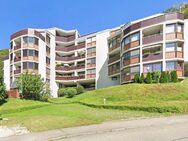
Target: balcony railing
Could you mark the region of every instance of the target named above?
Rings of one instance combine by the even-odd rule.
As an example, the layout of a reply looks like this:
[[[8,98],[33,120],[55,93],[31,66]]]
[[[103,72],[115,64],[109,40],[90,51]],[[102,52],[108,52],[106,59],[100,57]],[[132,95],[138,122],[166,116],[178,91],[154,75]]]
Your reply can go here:
[[[120,55],[116,55],[116,56],[109,58],[108,63],[109,64],[110,64],[119,60],[120,60]]]
[[[92,57],[96,56],[96,52],[91,52],[93,53],[87,53],[87,57]]]
[[[20,74],[21,73],[21,69],[16,69],[15,71],[14,69],[14,74]]]
[[[143,55],[143,61],[147,61],[158,60],[163,59],[163,53],[161,52],[157,52],[159,53],[147,54]]]
[[[167,58],[165,59],[178,58],[183,58],[183,52],[179,51],[172,51],[170,52],[166,52],[165,57]]]
[[[128,82],[133,80],[134,78],[134,74],[129,74],[131,75],[122,75],[122,80],[121,78],[122,84],[124,82]]]
[[[135,40],[137,41],[134,41],[125,45],[123,48],[123,51],[125,51],[131,48],[138,47],[140,45],[140,41],[139,40]]]
[[[16,62],[21,61],[21,57],[17,57],[19,58],[14,58],[14,62]]]
[[[85,58],[85,56],[80,56],[66,57],[61,57],[57,56],[56,59],[58,61],[70,61],[77,60]]]
[[[155,35],[151,35],[149,36],[143,37],[143,44],[147,44],[161,41],[163,40],[163,34],[153,34]]]
[[[126,59],[123,61],[123,65],[126,66],[127,65],[139,63],[140,59],[139,57],[131,57],[130,59]]]
[[[66,52],[80,49],[85,48],[85,44],[79,44],[81,45],[67,47],[58,47],[57,45],[56,50],[57,51],[62,51]]]
[[[87,74],[87,78],[95,78],[96,76],[96,74],[94,73],[92,74]]]
[[[21,44],[17,45],[14,47],[14,50],[17,50],[21,48]]]
[[[110,52],[116,49],[116,48],[120,48],[120,43],[119,43],[114,46],[110,48],[109,47],[109,52]]]
[[[71,36],[67,37],[56,36],[56,41],[65,42],[70,42],[74,40],[75,40],[75,36]]]
[[[80,69],[84,69],[85,67],[85,65],[80,65],[76,66],[58,66],[57,65],[56,70],[65,71],[76,70]]]
[[[113,70],[109,70],[108,74],[111,75],[117,74],[120,73],[120,68],[117,68]]]
[[[85,79],[85,75],[80,75],[78,76],[58,76],[57,75],[56,80],[72,80]]]
[[[184,34],[181,32],[174,32],[172,33],[167,33],[166,36],[166,40],[180,39],[183,40],[184,38]]]

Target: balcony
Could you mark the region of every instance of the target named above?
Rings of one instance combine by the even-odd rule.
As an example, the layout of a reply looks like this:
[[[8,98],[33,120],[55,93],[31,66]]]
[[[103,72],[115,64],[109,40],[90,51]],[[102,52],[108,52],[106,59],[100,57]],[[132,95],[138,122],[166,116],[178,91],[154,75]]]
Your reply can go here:
[[[88,43],[87,42],[87,47],[92,47],[96,46],[96,41]]]
[[[122,81],[121,79],[122,83],[124,82],[128,82],[133,80],[134,78],[134,74],[130,74],[128,75],[122,75]]]
[[[178,58],[183,58],[183,52],[179,51],[173,51],[171,52],[166,52],[165,57],[167,58],[165,59]]]
[[[120,55],[115,55],[117,56],[109,57],[108,64],[110,64],[119,60],[120,60]]]
[[[71,36],[67,37],[56,36],[55,40],[57,41],[64,42],[70,42],[74,40],[75,40],[75,36]]]
[[[184,38],[184,34],[181,32],[172,32],[174,33],[170,33],[166,34],[166,40],[171,40],[178,39],[183,40]]]
[[[163,40],[163,34],[153,34],[155,35],[151,35],[149,36],[143,37],[143,44],[148,44],[161,41]]]
[[[16,69],[15,71],[14,69],[14,74],[20,74],[21,73],[21,69]]]
[[[92,74],[87,74],[87,78],[95,78],[96,76],[96,74],[94,73]]]
[[[58,61],[71,61],[75,60],[84,59],[86,57],[84,56],[79,56],[67,57],[63,57],[57,56],[56,59]]]
[[[120,43],[119,43],[117,44],[115,45],[117,46],[114,46],[108,49],[109,53],[110,52],[116,49],[116,48],[120,48]]]
[[[38,51],[39,47],[39,46],[33,43],[25,43],[24,45],[23,43],[23,48],[30,48],[37,49]]]
[[[123,51],[125,51],[132,48],[137,47],[140,45],[140,41],[138,40],[136,41],[134,41],[128,44],[127,44],[123,47]]]
[[[85,44],[79,44],[81,45],[67,47],[58,47],[57,45],[56,50],[57,51],[62,51],[67,52],[80,49],[85,48]]]
[[[117,68],[113,70],[109,70],[108,75],[114,75],[120,73],[120,68]]]
[[[14,62],[18,62],[21,61],[21,57],[16,57],[15,59],[14,57]]]
[[[96,64],[87,64],[87,68],[91,68],[96,67]]]
[[[155,52],[157,53],[145,54],[143,56],[143,61],[150,61],[163,59],[163,53],[161,52]]]
[[[74,80],[85,79],[85,75],[80,75],[78,76],[58,76],[57,75],[56,80]]]
[[[87,57],[95,57],[96,56],[96,52],[91,52],[93,53],[87,53]]]
[[[21,44],[17,45],[14,47],[14,50],[17,50],[21,48]]]
[[[125,66],[132,64],[135,64],[140,62],[140,58],[138,57],[132,57],[129,59],[125,59],[123,63],[124,67]]]
[[[57,65],[56,70],[62,71],[66,71],[75,70],[84,69],[85,67],[84,63],[83,65],[73,66],[58,66]]]
[[[38,72],[38,70],[36,69],[23,69],[23,73],[25,73],[25,72],[37,74]]]

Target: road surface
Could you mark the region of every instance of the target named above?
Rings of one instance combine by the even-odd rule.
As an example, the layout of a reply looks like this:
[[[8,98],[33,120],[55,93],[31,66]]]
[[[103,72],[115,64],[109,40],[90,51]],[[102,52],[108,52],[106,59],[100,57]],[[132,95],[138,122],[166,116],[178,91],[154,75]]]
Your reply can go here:
[[[156,118],[140,119],[132,120],[108,122],[97,125],[84,126],[71,128],[62,129],[43,132],[37,133],[32,133],[24,135],[18,136],[13,136],[5,138],[0,138],[0,141],[49,141],[47,140],[54,141],[188,141],[188,115],[185,115],[181,116],[164,117]]]

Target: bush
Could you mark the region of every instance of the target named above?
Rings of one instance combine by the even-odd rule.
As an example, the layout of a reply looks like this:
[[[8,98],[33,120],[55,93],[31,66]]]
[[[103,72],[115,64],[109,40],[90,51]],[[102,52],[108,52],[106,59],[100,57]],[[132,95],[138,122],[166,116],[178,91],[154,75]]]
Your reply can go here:
[[[171,75],[169,71],[167,71],[167,74],[168,82],[171,82]]]
[[[168,77],[166,72],[164,70],[161,74],[160,81],[160,83],[167,83],[168,81]]]
[[[134,76],[134,83],[139,83],[139,77],[140,77],[138,73],[137,72]]]
[[[77,93],[77,92],[76,88],[70,88],[72,87],[66,89],[66,94],[67,98],[71,98],[75,96]]]
[[[172,71],[170,74],[171,78],[171,81],[175,83],[178,82],[178,78],[177,73],[176,71]]]
[[[139,83],[144,83],[144,78],[145,80],[144,75],[143,73],[142,73],[139,80]]]
[[[85,93],[84,92],[85,90],[83,86],[79,85],[77,85],[76,90],[77,90],[77,94]]]
[[[148,72],[145,79],[145,83],[150,84],[152,83],[152,77],[150,72]]]
[[[152,77],[153,83],[159,83],[160,76],[160,72],[158,71],[154,72],[152,72]]]
[[[58,91],[58,96],[61,97],[65,96],[66,94],[66,89],[68,88],[60,88]]]
[[[7,98],[6,89],[4,84],[0,84],[0,101],[6,100],[4,99]]]

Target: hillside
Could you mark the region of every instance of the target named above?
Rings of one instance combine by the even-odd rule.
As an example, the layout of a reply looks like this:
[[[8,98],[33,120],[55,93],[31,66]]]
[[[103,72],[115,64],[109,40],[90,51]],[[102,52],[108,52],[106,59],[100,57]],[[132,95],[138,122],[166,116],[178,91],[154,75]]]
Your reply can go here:
[[[110,87],[111,88],[100,89],[93,91],[87,92],[81,95],[75,97],[71,99],[63,97],[64,98],[55,99],[51,99],[50,102],[57,103],[80,103],[87,106],[103,108],[122,109],[137,110],[153,112],[178,112],[176,113],[188,112],[188,79],[185,79],[183,83],[158,84],[130,84],[118,86]],[[106,100],[105,105],[104,102],[104,97]]]

